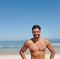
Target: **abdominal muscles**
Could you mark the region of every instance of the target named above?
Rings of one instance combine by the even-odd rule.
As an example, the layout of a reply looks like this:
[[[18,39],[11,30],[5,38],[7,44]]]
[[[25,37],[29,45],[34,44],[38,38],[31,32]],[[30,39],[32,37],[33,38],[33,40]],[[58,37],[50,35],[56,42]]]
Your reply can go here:
[[[31,55],[31,59],[45,59],[45,52],[43,51],[34,51],[36,52],[32,52]]]

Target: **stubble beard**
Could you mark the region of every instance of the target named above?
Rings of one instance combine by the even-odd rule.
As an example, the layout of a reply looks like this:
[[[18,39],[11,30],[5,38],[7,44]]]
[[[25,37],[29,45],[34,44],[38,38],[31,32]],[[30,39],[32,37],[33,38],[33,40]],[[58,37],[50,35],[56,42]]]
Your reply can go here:
[[[37,38],[34,34],[33,36],[35,39],[39,39],[40,38],[40,34],[39,33]]]

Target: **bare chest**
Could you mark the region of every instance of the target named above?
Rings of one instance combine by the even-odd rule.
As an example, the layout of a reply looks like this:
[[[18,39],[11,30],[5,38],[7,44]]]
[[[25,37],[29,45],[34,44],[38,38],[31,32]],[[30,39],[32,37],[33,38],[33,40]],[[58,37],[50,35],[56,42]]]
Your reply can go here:
[[[38,43],[32,43],[29,45],[29,49],[32,51],[42,51],[46,49],[46,47],[45,43],[41,42],[36,42]]]

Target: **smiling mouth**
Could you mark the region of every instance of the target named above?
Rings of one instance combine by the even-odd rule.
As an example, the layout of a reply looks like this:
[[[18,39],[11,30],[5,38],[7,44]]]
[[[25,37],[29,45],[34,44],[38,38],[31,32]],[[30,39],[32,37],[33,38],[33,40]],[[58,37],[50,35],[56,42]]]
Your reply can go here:
[[[39,35],[37,34],[35,35],[33,36],[35,37],[39,37]]]

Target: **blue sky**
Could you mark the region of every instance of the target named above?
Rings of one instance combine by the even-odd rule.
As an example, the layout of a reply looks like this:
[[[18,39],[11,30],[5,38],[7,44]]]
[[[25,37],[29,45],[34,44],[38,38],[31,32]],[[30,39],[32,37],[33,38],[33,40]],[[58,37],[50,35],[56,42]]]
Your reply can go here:
[[[60,1],[58,0],[0,0],[0,40],[15,40],[28,39],[32,37],[31,29],[33,25],[37,24],[41,26],[42,30],[41,31],[41,37],[44,37],[50,39],[60,39]]]

